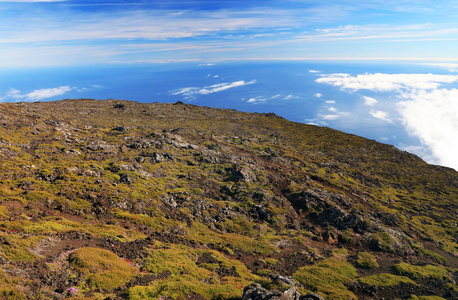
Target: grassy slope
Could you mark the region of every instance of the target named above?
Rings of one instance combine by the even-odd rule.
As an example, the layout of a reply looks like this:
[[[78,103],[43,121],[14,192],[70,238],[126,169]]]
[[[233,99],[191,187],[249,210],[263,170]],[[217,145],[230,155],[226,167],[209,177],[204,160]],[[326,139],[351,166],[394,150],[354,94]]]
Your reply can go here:
[[[0,276],[5,295],[33,295],[51,299],[55,293],[69,296],[75,287],[79,294],[102,299],[108,295],[131,298],[178,297],[175,286],[185,286],[183,293],[197,293],[209,298],[228,298],[240,296],[244,286],[255,280],[267,286],[273,284],[266,275],[275,272],[300,278],[306,268],[328,274],[326,263],[312,264],[323,259],[337,259],[358,267],[358,274],[343,280],[334,293],[327,288],[326,295],[364,295],[364,288],[352,288],[390,277],[390,287],[397,276],[379,276],[377,280],[363,280],[365,276],[390,272],[397,275],[396,268],[390,269],[398,258],[411,265],[439,265],[447,275],[440,278],[441,296],[452,297],[457,289],[452,280],[456,274],[458,174],[451,169],[428,165],[416,156],[383,144],[330,129],[290,122],[272,114],[252,114],[187,105],[147,104],[116,100],[99,101],[82,99],[42,103],[1,104],[0,145],[0,262],[5,275]],[[109,250],[130,264],[123,267],[129,275],[122,278],[113,275],[119,263],[91,273],[92,279],[83,276],[68,251],[95,248]],[[368,271],[357,262],[359,250],[370,252],[381,265]],[[348,249],[347,255],[335,257],[328,251],[338,244]],[[412,278],[419,286],[430,284],[427,278]],[[98,277],[107,281],[105,289],[94,283]],[[304,281],[304,290],[321,289]],[[294,267],[287,263],[293,259],[298,260]],[[28,277],[24,270],[34,270]]]

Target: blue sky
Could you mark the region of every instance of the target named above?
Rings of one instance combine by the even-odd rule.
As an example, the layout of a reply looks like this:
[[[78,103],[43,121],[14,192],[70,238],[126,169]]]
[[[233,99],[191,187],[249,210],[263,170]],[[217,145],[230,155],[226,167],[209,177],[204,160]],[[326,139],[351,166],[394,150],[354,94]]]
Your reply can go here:
[[[333,0],[329,1],[311,0],[254,0],[163,1],[139,0],[135,1],[85,0],[14,0],[0,1],[0,66],[9,67],[55,65],[86,65],[118,62],[154,62],[259,59],[412,59],[446,61],[457,59],[458,19],[458,1],[363,0]]]

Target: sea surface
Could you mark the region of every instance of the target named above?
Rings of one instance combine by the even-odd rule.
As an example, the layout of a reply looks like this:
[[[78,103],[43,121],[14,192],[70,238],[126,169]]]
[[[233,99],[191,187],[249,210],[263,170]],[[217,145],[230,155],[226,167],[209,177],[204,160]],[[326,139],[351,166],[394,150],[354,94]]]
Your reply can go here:
[[[458,87],[456,72],[439,65],[428,65],[410,62],[346,62],[330,61],[320,62],[298,61],[263,61],[259,62],[239,62],[144,64],[116,64],[85,67],[47,67],[0,70],[0,98],[2,102],[37,101],[47,101],[63,99],[83,98],[106,99],[111,98],[137,101],[146,103],[182,101],[186,103],[221,108],[229,108],[249,112],[273,112],[291,121],[325,126],[392,145],[417,154],[428,162],[456,167],[442,157],[435,144],[420,130],[416,130],[416,123],[408,120],[413,117],[404,110],[402,102],[411,101],[411,107],[415,107],[415,96],[417,92],[429,93],[442,90],[453,91]],[[447,76],[432,81],[433,87],[411,86],[405,80],[415,82],[418,74]],[[423,114],[410,107],[410,112],[423,119]],[[389,87],[377,86],[384,79]],[[455,125],[457,116],[448,116]],[[432,82],[427,80],[425,85]]]

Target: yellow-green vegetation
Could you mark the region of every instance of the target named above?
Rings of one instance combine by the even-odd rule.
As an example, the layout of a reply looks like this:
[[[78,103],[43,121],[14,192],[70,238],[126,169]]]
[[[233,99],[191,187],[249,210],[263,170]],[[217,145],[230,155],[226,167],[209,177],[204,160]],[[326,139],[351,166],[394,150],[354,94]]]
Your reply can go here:
[[[233,299],[240,298],[243,292],[243,288],[246,282],[237,278],[233,278],[232,280],[228,280],[226,284],[217,284],[198,281],[193,277],[188,275],[183,275],[179,276],[174,276],[165,280],[153,282],[150,286],[137,286],[129,289],[127,293],[127,298],[132,300],[153,299],[166,298],[177,299],[192,292],[200,294],[209,299]]]
[[[386,145],[326,128],[290,122],[273,114],[254,114],[182,104],[142,103],[110,99],[105,101],[80,99],[37,103],[0,103],[1,118],[0,135],[0,262],[11,278],[0,280],[1,292],[12,299],[26,290],[28,298],[45,299],[68,297],[71,286],[79,290],[76,296],[97,299],[120,297],[135,299],[170,297],[179,299],[192,291],[210,299],[240,298],[244,287],[254,280],[271,289],[277,288],[268,275],[295,272],[294,277],[305,285],[302,293],[313,290],[331,299],[344,299],[357,297],[347,288],[358,278],[354,267],[378,270],[378,263],[398,263],[405,253],[418,265],[397,264],[392,274],[380,274],[358,279],[369,284],[382,286],[419,278],[441,278],[443,290],[454,297],[458,292],[450,274],[458,254],[457,233],[458,173],[450,169],[426,164],[415,156]],[[131,279],[148,285],[131,287],[123,284]],[[419,286],[412,285],[412,295],[421,290]],[[355,249],[359,254],[353,266],[346,261],[353,262]],[[370,296],[358,290],[363,298]]]
[[[5,206],[1,206],[0,204],[0,218],[7,218],[9,214],[8,212],[8,208]]]
[[[16,285],[14,284],[14,280],[10,279],[0,267],[0,299],[22,300],[26,299],[25,295],[17,289]]]
[[[447,299],[437,296],[415,296],[415,295],[411,297],[407,300],[445,300]]]
[[[112,291],[121,286],[131,279],[135,275],[138,270],[123,259],[112,252],[104,249],[84,247],[70,254],[68,258],[71,266],[77,271],[85,276],[85,281],[90,288],[99,291]]]
[[[332,253],[334,257],[344,260],[347,258],[348,254],[348,250],[344,248],[337,248],[332,250]]]
[[[379,266],[375,257],[369,253],[365,252],[362,252],[358,254],[358,258],[356,261],[357,266],[361,268],[370,269],[378,268]]]
[[[170,297],[174,299],[186,295],[191,292],[199,293],[210,299],[227,299],[240,297],[244,287],[255,280],[259,280],[259,277],[251,273],[244,264],[236,260],[228,259],[217,251],[211,250],[198,250],[183,245],[165,244],[157,242],[155,247],[151,250],[142,271],[147,271],[156,274],[167,274],[171,277],[162,280],[158,280],[147,287],[135,287],[128,290],[128,299],[152,299],[161,297]],[[204,254],[211,257],[214,263],[198,263],[198,258]],[[223,275],[227,273],[230,275],[224,276],[218,275],[221,271]]]
[[[251,253],[259,253],[266,254],[274,252],[276,249],[263,239],[255,239],[247,236],[230,233],[222,234],[212,231],[206,226],[200,223],[194,222],[190,229],[189,235],[186,236],[187,239],[198,241],[198,242],[208,244],[217,249],[226,251],[231,253],[235,250],[242,250]]]
[[[395,275],[387,273],[380,273],[378,274],[377,274],[361,278],[358,279],[359,282],[369,285],[376,286],[396,286],[402,283],[415,285],[416,283],[414,281],[407,277]]]
[[[431,278],[446,279],[450,279],[450,273],[445,267],[441,266],[427,265],[423,266],[419,266],[408,264],[403,262],[395,265],[394,268],[395,272],[401,275],[405,275],[414,278]]]
[[[274,266],[280,262],[276,259],[270,258],[264,258],[266,259],[261,259],[260,261],[268,265]]]
[[[374,234],[372,235],[372,239],[378,241],[381,248],[381,249],[389,251],[391,251],[391,244],[393,241],[392,237],[386,232],[380,232],[376,234]]]
[[[77,230],[83,232],[99,237],[114,237],[118,238],[123,237],[123,240],[133,240],[146,237],[141,233],[136,231],[124,229],[114,225],[80,223],[60,217],[46,217],[38,222],[33,222],[25,221],[21,223],[22,229],[25,233],[40,234],[45,234],[74,231]]]
[[[328,258],[317,263],[317,265],[301,267],[294,273],[293,277],[307,288],[318,293],[326,295],[326,299],[356,299],[356,297],[347,287],[347,285],[358,276],[355,268],[347,262],[337,258]]]
[[[15,262],[30,262],[36,260],[40,257],[30,251],[33,247],[37,246],[44,237],[42,236],[21,237],[14,235],[7,235],[0,233],[0,238],[8,241],[4,243],[0,249],[0,256],[4,259],[9,260]]]

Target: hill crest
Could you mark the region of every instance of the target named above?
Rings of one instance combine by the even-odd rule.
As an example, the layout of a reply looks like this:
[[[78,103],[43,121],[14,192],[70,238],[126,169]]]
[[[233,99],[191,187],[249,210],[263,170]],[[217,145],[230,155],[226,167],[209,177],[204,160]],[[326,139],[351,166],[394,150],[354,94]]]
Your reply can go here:
[[[458,173],[449,168],[429,165],[416,156],[387,145],[327,128],[291,122],[272,114],[249,113],[183,104],[142,103],[120,100],[77,99],[52,102],[0,104],[0,158],[2,162],[0,176],[0,278],[0,295],[49,298],[70,296],[74,293],[94,299],[105,297],[136,299],[168,297],[238,298],[242,296],[244,287],[255,281],[271,291],[287,289],[279,281],[278,276],[292,276],[303,295],[313,291],[328,299],[384,297],[406,298],[423,295],[434,295],[452,299],[457,296],[457,217]]]

